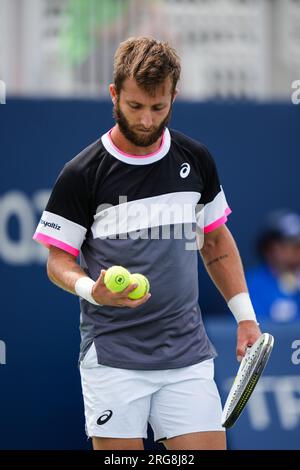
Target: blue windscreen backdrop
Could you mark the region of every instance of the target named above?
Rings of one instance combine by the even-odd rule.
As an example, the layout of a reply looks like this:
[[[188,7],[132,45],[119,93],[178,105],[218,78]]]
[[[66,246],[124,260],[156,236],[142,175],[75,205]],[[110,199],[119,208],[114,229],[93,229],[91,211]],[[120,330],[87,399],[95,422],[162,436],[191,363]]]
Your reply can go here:
[[[0,449],[78,449],[91,448],[85,437],[82,399],[77,361],[79,346],[79,310],[77,298],[57,288],[49,282],[45,268],[47,250],[32,241],[32,236],[53,184],[63,165],[113,125],[110,102],[54,100],[9,100],[0,109],[0,263],[1,289],[0,338]],[[216,160],[222,184],[232,211],[228,224],[239,246],[245,266],[251,266],[256,262],[253,241],[268,211],[282,206],[300,211],[299,186],[299,167],[300,107],[287,104],[235,104],[187,103],[178,101],[174,107],[171,126],[206,144]],[[300,367],[297,363],[297,342],[300,338],[300,327],[263,325],[266,331],[274,332],[276,341],[273,355],[259,388],[235,427],[227,434],[230,448],[299,448],[300,416]],[[199,273],[200,303],[212,339],[219,353],[216,363],[216,379],[224,401],[237,367],[235,356],[235,326],[222,298],[210,281],[199,258]],[[221,312],[229,317],[225,323],[220,317]],[[146,446],[154,446],[150,438]]]

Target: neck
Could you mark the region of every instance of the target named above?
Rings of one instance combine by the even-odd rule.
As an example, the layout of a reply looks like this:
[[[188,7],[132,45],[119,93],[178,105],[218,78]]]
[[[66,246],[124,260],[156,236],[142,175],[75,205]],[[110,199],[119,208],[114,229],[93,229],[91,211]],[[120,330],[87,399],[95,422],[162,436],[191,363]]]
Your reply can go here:
[[[130,155],[145,155],[150,154],[156,152],[159,148],[161,144],[162,136],[153,144],[149,146],[145,147],[140,147],[135,145],[126,138],[122,133],[117,123],[113,128],[110,134],[112,140],[115,146],[124,152]]]

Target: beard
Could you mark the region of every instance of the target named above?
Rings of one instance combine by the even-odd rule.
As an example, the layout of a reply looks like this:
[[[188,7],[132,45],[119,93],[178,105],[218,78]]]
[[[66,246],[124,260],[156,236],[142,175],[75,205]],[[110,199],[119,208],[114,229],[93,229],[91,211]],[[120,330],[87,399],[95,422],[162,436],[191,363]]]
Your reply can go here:
[[[113,110],[113,115],[115,120],[118,125],[121,132],[126,138],[129,141],[136,146],[141,147],[147,147],[152,145],[162,136],[163,132],[169,121],[171,116],[172,110],[172,106],[170,106],[170,109],[167,115],[163,120],[157,127],[153,127],[146,133],[139,131],[135,131],[129,123],[126,117],[122,111],[120,107],[119,100],[117,100]]]

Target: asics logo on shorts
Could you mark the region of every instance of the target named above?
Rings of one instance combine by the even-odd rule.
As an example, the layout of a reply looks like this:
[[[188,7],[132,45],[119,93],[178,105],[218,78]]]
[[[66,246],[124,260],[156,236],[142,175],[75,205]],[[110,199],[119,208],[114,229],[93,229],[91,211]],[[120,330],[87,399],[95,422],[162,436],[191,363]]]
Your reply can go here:
[[[189,175],[191,167],[190,166],[188,163],[183,163],[181,166],[180,174],[181,178],[185,178]]]
[[[105,410],[102,415],[98,418],[97,423],[98,425],[102,425],[106,423],[112,416],[113,412],[110,410]]]

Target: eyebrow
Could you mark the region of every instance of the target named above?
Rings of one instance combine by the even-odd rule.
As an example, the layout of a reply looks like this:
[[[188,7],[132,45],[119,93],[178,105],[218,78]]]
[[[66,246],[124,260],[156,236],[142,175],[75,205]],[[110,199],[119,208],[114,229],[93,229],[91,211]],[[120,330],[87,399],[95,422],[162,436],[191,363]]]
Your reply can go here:
[[[126,103],[131,104],[142,106],[144,106],[143,104],[134,100],[132,100],[128,99],[127,101],[126,99]],[[150,106],[153,106],[151,107],[160,106],[165,106],[166,104],[167,103],[159,102],[157,103],[156,103]]]

